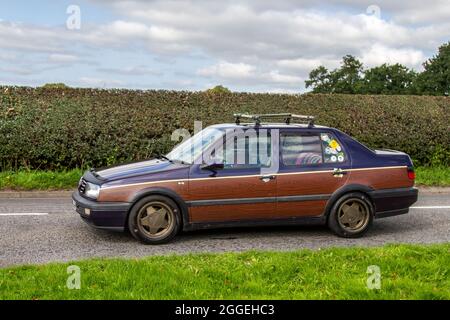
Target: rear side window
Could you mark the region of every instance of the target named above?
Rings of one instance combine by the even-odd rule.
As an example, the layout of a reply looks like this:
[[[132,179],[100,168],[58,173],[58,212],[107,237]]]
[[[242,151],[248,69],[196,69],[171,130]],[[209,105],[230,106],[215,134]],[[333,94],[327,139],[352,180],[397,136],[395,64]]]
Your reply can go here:
[[[322,142],[324,163],[341,163],[346,161],[346,155],[342,147],[334,135],[330,133],[321,133],[320,138]]]
[[[284,165],[289,166],[309,166],[323,163],[323,159],[321,141],[320,135],[304,135],[297,133],[290,132],[288,133],[281,133],[280,138],[281,160]]]

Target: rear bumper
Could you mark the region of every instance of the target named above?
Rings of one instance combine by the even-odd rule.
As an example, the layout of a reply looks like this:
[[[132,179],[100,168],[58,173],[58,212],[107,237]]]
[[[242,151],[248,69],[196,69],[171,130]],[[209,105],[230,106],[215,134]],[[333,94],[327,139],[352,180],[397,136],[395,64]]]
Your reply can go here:
[[[99,202],[87,199],[81,196],[78,191],[72,193],[72,197],[76,212],[80,215],[83,220],[94,227],[102,229],[121,231],[125,229],[128,212],[131,206],[131,203],[121,202]]]
[[[403,188],[391,189],[375,190],[369,193],[374,203],[375,207],[375,218],[381,218],[408,213],[410,206],[415,203],[418,199],[418,189],[413,187],[409,188]]]

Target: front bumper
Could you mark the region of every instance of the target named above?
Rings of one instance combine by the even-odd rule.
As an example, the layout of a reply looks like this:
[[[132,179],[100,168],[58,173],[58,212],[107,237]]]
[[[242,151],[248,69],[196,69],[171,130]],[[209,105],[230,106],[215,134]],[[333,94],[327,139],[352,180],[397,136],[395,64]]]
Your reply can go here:
[[[408,213],[410,206],[415,203],[418,199],[418,189],[413,187],[409,188],[404,188],[390,189],[376,190],[369,193],[375,205],[375,218],[381,218],[393,216]]]
[[[104,229],[122,231],[125,229],[127,216],[132,203],[122,202],[99,202],[82,197],[78,191],[75,191],[72,195],[73,202],[76,212],[79,213],[82,219],[94,227]]]

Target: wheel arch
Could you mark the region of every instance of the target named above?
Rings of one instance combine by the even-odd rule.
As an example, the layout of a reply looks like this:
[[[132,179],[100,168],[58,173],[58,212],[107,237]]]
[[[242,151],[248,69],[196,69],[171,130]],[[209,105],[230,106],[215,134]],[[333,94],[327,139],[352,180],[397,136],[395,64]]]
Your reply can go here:
[[[324,214],[327,219],[328,219],[330,213],[333,206],[336,202],[339,199],[344,195],[348,193],[354,192],[358,192],[362,193],[367,196],[373,207],[375,213],[375,204],[370,194],[374,189],[368,186],[359,184],[349,184],[351,185],[346,185],[336,190],[331,196],[328,200],[325,209]]]
[[[189,215],[188,208],[185,202],[182,197],[172,190],[167,188],[159,187],[150,187],[141,190],[135,194],[130,202],[132,203],[128,211],[127,215],[127,219],[132,209],[137,202],[145,197],[153,195],[157,195],[167,197],[173,201],[177,204],[181,214],[182,224],[183,231],[189,223]]]

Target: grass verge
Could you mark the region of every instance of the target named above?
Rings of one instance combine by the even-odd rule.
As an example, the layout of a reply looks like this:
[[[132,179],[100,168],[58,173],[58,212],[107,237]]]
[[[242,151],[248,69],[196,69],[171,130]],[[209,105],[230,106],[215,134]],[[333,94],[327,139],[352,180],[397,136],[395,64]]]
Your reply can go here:
[[[0,190],[46,190],[69,189],[75,188],[83,172],[81,169],[71,169],[73,170],[61,171],[10,171],[0,172]],[[417,177],[416,182],[417,185],[428,186],[450,186],[450,167],[418,167],[416,170]]]
[[[256,252],[157,256],[141,259],[98,259],[68,263],[61,263],[38,266],[28,266],[0,269],[0,299],[450,299],[450,244],[438,245],[389,245],[377,248],[333,248],[322,250],[303,250],[292,252]],[[68,265],[78,265],[81,271],[81,288],[77,290],[70,290],[65,286],[68,277],[67,270]],[[372,290],[367,287],[368,275],[368,266],[379,266],[381,273],[381,288]]]
[[[416,182],[418,185],[431,186],[450,186],[450,167],[420,167],[416,169]]]
[[[79,169],[71,169],[73,170],[61,171],[8,171],[0,172],[0,190],[49,190],[72,189],[76,187],[79,180],[83,173],[83,170]]]

